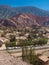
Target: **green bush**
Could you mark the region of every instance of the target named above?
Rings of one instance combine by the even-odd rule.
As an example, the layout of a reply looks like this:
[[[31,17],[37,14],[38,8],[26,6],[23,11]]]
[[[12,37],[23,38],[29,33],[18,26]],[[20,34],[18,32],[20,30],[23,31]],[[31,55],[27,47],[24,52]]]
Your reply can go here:
[[[16,42],[8,42],[4,45],[6,45],[6,47],[12,47],[16,46]]]
[[[13,38],[12,36],[9,42],[6,42],[6,45],[5,43],[6,47],[12,47],[16,46],[16,39],[14,35]]]
[[[42,45],[47,44],[47,39],[43,38],[39,38],[35,40],[34,41],[34,45]]]
[[[28,46],[33,44],[31,40],[19,40],[19,44],[17,45],[24,46]]]

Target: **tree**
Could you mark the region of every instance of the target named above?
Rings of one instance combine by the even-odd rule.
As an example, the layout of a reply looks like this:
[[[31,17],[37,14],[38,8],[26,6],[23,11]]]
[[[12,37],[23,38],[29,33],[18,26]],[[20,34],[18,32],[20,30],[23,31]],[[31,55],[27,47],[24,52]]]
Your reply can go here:
[[[30,57],[30,64],[32,64],[32,47],[30,47],[30,55],[29,53]]]
[[[45,44],[47,43],[47,39],[43,38],[39,38],[38,41],[39,46],[40,45]]]
[[[33,65],[40,65],[38,64],[38,59],[37,59],[37,56],[35,55],[34,49],[32,49],[32,47],[30,46],[30,50],[28,51],[28,47],[27,48],[26,41],[23,42],[21,41],[21,45],[22,45],[22,59],[23,59],[23,61],[26,61],[27,60],[30,61],[30,64],[33,64]],[[28,53],[29,52],[29,53]]]
[[[6,47],[15,47],[16,45],[16,40],[15,36],[11,38],[9,42],[6,42],[6,45],[5,43]]]
[[[27,46],[31,43],[27,40],[19,40],[19,44],[17,45],[23,46]]]
[[[15,42],[16,41],[16,37],[14,35],[10,37],[10,42],[14,42],[13,41]]]
[[[19,43],[19,44],[22,48],[22,57],[23,61],[27,59],[28,47],[27,47],[29,44],[30,43],[26,40],[21,40]]]
[[[47,43],[47,39],[43,38],[39,38],[33,41],[34,43],[34,45],[43,45]]]
[[[30,48],[30,63],[33,65],[39,65],[39,64],[36,54],[35,56],[34,48],[33,51],[31,46]]]
[[[6,44],[6,47],[15,47],[16,46],[16,42],[6,42],[5,46]]]
[[[22,59],[24,62],[25,58],[24,47],[22,47]]]

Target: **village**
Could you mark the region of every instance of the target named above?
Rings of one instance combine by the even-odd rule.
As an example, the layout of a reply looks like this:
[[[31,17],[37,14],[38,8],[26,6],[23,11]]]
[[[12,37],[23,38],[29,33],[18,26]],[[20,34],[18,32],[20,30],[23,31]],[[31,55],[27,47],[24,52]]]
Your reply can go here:
[[[46,29],[44,27],[40,29],[38,28],[37,29],[33,29],[33,30],[31,29],[32,31],[29,30],[27,29],[27,30],[25,30],[25,32],[23,31],[21,32],[21,31],[13,31],[13,32],[10,30],[7,29],[4,31],[4,30],[0,30],[0,52],[1,50],[7,50],[8,49],[8,50],[14,49],[15,52],[12,51],[12,52],[11,51],[9,52],[11,55],[16,57],[19,56],[19,54],[22,55],[22,50],[20,51],[21,47],[20,48],[18,51],[20,51],[21,53],[18,52],[18,53],[15,51],[15,48],[17,50],[17,48],[19,48],[18,46],[20,41],[19,40],[28,40],[30,38],[30,35],[32,40],[32,44],[34,40],[36,40],[37,38],[41,38],[42,37],[42,38],[46,38],[47,39],[47,43],[46,44],[42,44],[41,47],[43,46],[49,45],[49,31],[48,28]],[[41,49],[40,48],[38,50],[35,50],[35,52],[39,60],[40,63],[43,65],[49,65],[49,48],[46,47],[46,48],[44,49],[44,47],[43,47],[43,49]],[[15,47],[12,46],[12,47],[9,47],[8,48],[6,47],[6,43],[10,41],[10,39],[12,39],[14,36],[16,40],[16,46]],[[38,47],[38,45],[35,45],[35,48]],[[35,35],[33,35],[35,33]],[[29,31],[29,32],[28,31]],[[27,44],[27,43],[26,43]],[[39,47],[40,47],[40,46]]]

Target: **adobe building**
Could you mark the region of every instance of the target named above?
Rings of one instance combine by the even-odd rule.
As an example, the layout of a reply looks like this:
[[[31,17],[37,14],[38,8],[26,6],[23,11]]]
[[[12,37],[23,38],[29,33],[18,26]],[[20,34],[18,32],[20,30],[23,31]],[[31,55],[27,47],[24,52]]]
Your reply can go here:
[[[49,65],[49,58],[47,56],[43,55],[42,55],[38,57],[39,63],[42,65]]]

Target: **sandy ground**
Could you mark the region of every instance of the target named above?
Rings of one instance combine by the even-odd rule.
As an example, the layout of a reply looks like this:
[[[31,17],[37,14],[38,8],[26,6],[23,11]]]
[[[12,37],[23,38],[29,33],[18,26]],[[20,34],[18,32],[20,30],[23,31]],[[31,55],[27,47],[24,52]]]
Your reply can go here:
[[[24,62],[20,59],[22,58],[19,58],[12,56],[6,51],[0,51],[0,65],[31,65],[26,62]]]

